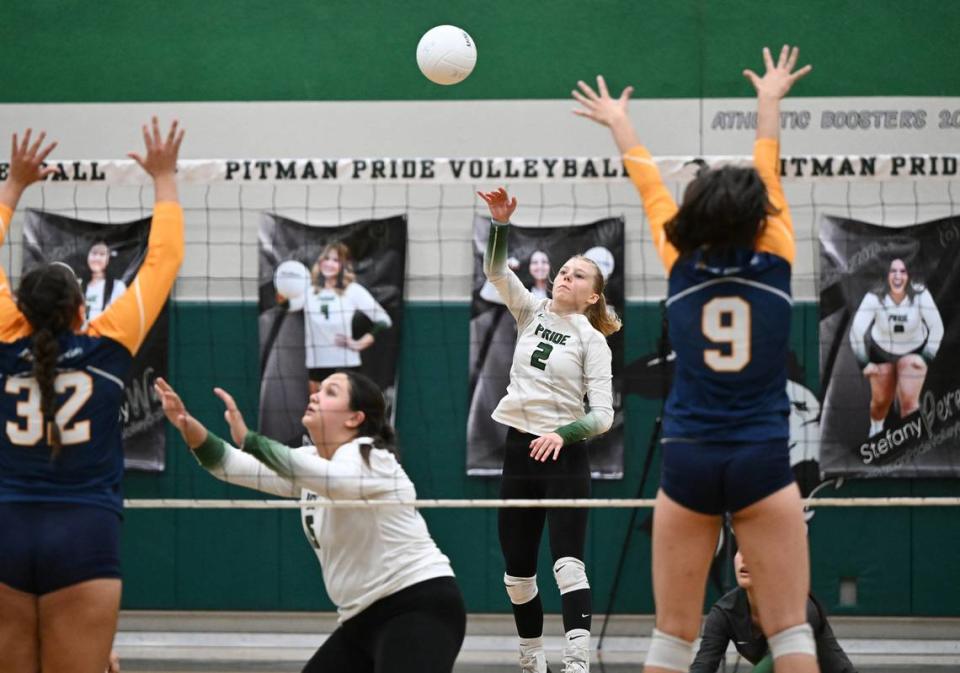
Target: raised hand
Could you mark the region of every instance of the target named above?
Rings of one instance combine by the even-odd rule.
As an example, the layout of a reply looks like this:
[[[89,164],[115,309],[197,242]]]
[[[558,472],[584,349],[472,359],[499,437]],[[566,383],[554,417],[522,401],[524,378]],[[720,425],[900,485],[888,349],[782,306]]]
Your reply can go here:
[[[127,155],[133,159],[149,174],[153,177],[155,190],[155,200],[159,202],[178,201],[175,173],[180,146],[184,136],[184,131],[178,128],[178,121],[173,121],[164,139],[161,135],[158,119],[155,115],[151,121],[150,127],[143,125],[142,132],[146,150],[145,157],[133,151]]]
[[[57,145],[56,141],[44,146],[46,133],[42,131],[31,144],[32,129],[26,129],[21,142],[16,133],[12,137],[9,172],[6,180],[0,189],[0,202],[14,210],[24,190],[33,183],[39,181],[56,172],[56,168],[50,167],[44,168],[42,164]]]
[[[478,191],[477,194],[487,203],[492,217],[495,222],[508,223],[517,206],[517,201],[516,197],[511,198],[503,187],[493,192],[482,192]]]
[[[156,179],[161,176],[175,174],[176,166],[180,146],[184,136],[184,130],[178,128],[178,120],[173,120],[165,139],[161,135],[158,118],[154,116],[151,121],[150,127],[142,125],[142,133],[146,149],[146,157],[132,151],[127,155],[136,161],[149,174]]]
[[[763,77],[758,76],[755,72],[749,69],[744,69],[743,74],[753,85],[756,90],[758,97],[768,97],[778,99],[785,97],[795,82],[809,73],[812,69],[812,65],[807,65],[794,72],[799,55],[799,48],[783,45],[778,59],[775,65],[769,48],[764,47],[763,55],[766,71]]]
[[[17,134],[12,135],[12,146],[8,182],[14,183],[24,188],[35,182],[39,181],[56,172],[56,168],[51,167],[43,168],[42,164],[58,143],[54,141],[43,147],[46,133],[42,130],[31,145],[32,129],[27,129],[24,134],[22,142],[18,142]]]
[[[618,123],[628,119],[628,102],[634,88],[630,85],[624,89],[618,98],[612,98],[602,75],[598,75],[596,79],[597,85],[596,91],[583,81],[577,81],[580,91],[574,90],[570,93],[583,107],[572,110],[574,114],[590,119],[595,122],[611,128]]]
[[[207,438],[207,430],[202,424],[190,415],[180,397],[164,379],[159,377],[155,380],[154,389],[161,402],[164,413],[167,418],[180,432],[187,446],[192,449],[199,447]]]
[[[216,387],[213,392],[221,399],[225,406],[224,419],[230,428],[231,438],[235,446],[242,447],[248,432],[248,428],[245,423],[242,413],[240,412],[234,399],[226,390]]]

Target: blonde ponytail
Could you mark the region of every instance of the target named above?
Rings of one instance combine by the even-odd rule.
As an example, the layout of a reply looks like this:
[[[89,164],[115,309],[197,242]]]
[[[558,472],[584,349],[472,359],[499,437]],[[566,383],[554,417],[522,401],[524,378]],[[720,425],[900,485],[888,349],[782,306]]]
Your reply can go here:
[[[622,328],[622,322],[613,309],[607,306],[604,294],[605,286],[605,279],[599,267],[593,259],[578,254],[576,258],[590,263],[595,271],[594,290],[599,296],[598,301],[588,306],[584,313],[591,325],[606,337],[615,333]]]

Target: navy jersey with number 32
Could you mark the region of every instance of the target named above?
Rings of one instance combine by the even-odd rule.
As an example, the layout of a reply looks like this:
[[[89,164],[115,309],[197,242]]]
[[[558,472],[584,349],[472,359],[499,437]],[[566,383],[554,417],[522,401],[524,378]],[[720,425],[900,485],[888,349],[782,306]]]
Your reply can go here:
[[[754,164],[767,190],[767,197],[778,212],[768,217],[753,250],[738,250],[719,267],[709,265],[698,252],[681,257],[665,237],[664,226],[678,210],[646,148],[637,146],[624,156],[627,169],[642,198],[655,245],[669,275],[668,312],[670,340],[676,354],[674,383],[665,408],[664,440],[683,439],[714,441],[758,441],[789,438],[789,403],[786,393],[786,368],[792,304],[790,282],[795,245],[790,215],[780,182],[779,146],[774,139],[757,139],[754,148]]]
[[[155,204],[147,254],[135,278],[124,294],[93,320],[83,332],[58,334],[59,356],[54,386],[56,394],[55,417],[61,433],[61,450],[55,459],[47,442],[37,381],[32,375],[32,329],[14,301],[5,272],[0,267],[0,502],[72,502],[105,507],[119,512],[122,508],[123,445],[119,414],[124,395],[124,382],[133,358],[167,300],[183,257],[183,213],[178,203],[164,202]],[[5,236],[13,213],[0,203],[0,244]]]

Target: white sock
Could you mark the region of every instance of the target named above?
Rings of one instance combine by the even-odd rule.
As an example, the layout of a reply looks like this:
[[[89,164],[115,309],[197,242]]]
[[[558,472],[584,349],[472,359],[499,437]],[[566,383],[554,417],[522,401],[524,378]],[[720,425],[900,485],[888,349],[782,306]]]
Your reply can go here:
[[[544,649],[544,643],[542,635],[541,637],[531,638],[520,638],[519,640],[520,652],[522,656],[528,655]]]
[[[584,629],[573,629],[565,633],[566,640],[568,644],[589,649],[590,645],[590,632]]]
[[[870,425],[870,436],[873,436],[878,433],[882,432],[884,424],[884,419],[878,420],[874,420],[871,416]]]

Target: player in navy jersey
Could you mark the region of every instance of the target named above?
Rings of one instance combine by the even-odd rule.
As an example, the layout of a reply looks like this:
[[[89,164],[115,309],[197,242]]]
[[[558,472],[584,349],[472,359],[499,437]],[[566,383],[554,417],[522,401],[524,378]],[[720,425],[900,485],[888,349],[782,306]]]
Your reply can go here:
[[[0,672],[102,673],[106,670],[119,610],[121,587],[119,557],[123,461],[120,414],[124,383],[133,358],[166,301],[183,257],[183,217],[175,181],[176,160],[183,135],[175,121],[164,139],[156,119],[143,129],[147,155],[130,154],[153,178],[156,202],[146,258],[127,292],[86,326],[84,297],[77,276],[63,263],[42,264],[23,276],[14,300],[3,268],[0,272],[0,524]],[[54,171],[41,166],[55,145],[43,146],[44,133],[31,144],[29,129],[20,143],[15,135],[8,179],[0,190],[0,243],[6,235],[23,189]]]
[[[668,315],[671,341],[677,355],[675,380],[665,408],[661,489],[658,493],[653,528],[653,578],[657,611],[656,626],[645,666],[647,673],[687,670],[693,658],[693,642],[699,630],[706,578],[725,510],[732,513],[738,540],[751,565],[759,616],[779,673],[817,671],[815,641],[804,614],[809,585],[809,559],[799,491],[793,480],[789,460],[789,404],[785,393],[787,354],[791,311],[790,278],[795,246],[791,220],[779,177],[779,103],[795,81],[809,72],[810,66],[794,71],[799,50],[784,46],[776,63],[764,48],[765,76],[743,71],[758,93],[758,115],[753,169],[729,167],[702,171],[687,188],[679,209],[664,185],[650,154],[639,142],[626,112],[631,89],[612,99],[601,76],[596,91],[582,81],[573,95],[583,106],[575,112],[609,127],[643,201],[655,246],[669,276]]]

